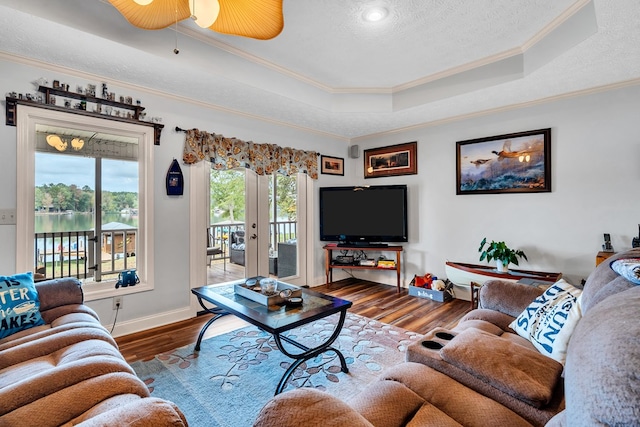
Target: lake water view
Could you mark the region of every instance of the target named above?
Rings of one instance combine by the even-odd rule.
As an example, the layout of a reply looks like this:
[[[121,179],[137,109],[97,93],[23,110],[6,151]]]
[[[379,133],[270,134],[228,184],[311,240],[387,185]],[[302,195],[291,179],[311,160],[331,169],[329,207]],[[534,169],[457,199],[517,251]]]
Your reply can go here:
[[[85,233],[94,229],[93,213],[35,213],[35,233],[73,233],[68,235],[35,239],[34,258],[36,267],[42,269],[47,278],[62,277],[69,275],[84,274],[92,275],[92,271],[87,271],[85,263],[87,255],[85,250],[90,247]],[[98,240],[100,247],[96,256],[100,255],[102,264],[102,279],[110,277],[123,269],[135,268],[135,257],[124,254],[124,248],[128,252],[135,253],[135,231],[118,230],[110,232],[103,232],[103,237]],[[113,214],[103,214],[102,226],[115,222],[138,228],[138,219],[137,215],[115,213]],[[127,246],[122,245],[126,233]],[[73,234],[79,231],[80,235]]]
[[[83,231],[94,229],[93,218],[93,213],[35,213],[35,233],[54,232]],[[129,225],[136,228],[138,227],[138,217],[126,214],[115,213],[111,214],[103,214],[103,218],[102,225],[106,224],[110,222],[118,222]]]

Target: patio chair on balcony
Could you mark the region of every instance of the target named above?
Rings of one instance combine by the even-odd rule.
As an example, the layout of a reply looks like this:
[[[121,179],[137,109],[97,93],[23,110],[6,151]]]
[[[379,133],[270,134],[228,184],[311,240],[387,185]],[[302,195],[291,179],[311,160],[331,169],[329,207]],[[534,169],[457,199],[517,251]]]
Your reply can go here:
[[[245,264],[245,231],[239,230],[231,233],[230,254],[230,261],[233,263],[244,266]]]
[[[286,242],[278,242],[278,277],[287,277],[297,275],[297,244],[295,240],[290,240]]]
[[[208,241],[207,239],[207,254],[209,267],[211,264],[216,255],[224,254],[223,253],[222,248],[214,246],[214,239],[211,233],[211,229],[209,227],[207,230]]]

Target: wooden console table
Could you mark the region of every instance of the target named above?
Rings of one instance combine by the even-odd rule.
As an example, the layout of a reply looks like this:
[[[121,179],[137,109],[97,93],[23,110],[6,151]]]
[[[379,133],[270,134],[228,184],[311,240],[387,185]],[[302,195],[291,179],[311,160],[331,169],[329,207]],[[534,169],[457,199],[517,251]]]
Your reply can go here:
[[[616,254],[616,252],[610,251],[601,251],[597,253],[596,258],[596,266],[597,266],[608,258]]]
[[[401,261],[401,253],[403,250],[403,246],[339,246],[330,244],[324,246],[325,254],[325,263],[326,283],[329,284],[333,282],[332,273],[333,269],[356,269],[364,270],[368,269],[379,270],[395,270],[397,278],[397,292],[400,293],[401,289],[400,283]],[[333,256],[333,251],[350,251],[367,251],[390,252],[395,252],[396,254],[395,267],[391,268],[387,267],[367,266],[356,264],[343,264],[335,263]]]
[[[510,269],[506,272],[498,272],[493,266],[487,265],[479,265],[447,261],[445,265],[445,271],[449,280],[456,285],[463,287],[470,286],[470,294],[471,308],[477,308],[479,300],[479,291],[485,281],[497,279],[505,281],[514,282],[545,288],[558,281],[562,277],[562,273],[552,272],[546,272],[523,270],[516,270]]]

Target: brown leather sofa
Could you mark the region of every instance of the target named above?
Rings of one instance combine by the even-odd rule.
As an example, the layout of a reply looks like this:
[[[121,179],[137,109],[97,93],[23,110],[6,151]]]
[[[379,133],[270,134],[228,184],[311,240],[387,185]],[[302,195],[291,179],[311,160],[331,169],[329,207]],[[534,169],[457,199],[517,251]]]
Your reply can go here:
[[[83,295],[80,282],[75,279],[58,279],[36,283],[40,304],[40,313],[46,324],[21,331],[0,340],[0,426],[22,427],[35,426],[43,427],[64,425],[89,427],[104,426],[186,426],[187,422],[184,416],[172,402],[150,397],[148,389],[122,357],[115,342],[106,329],[100,324],[96,313],[83,303]]]
[[[625,257],[640,257],[640,249],[618,254],[598,266],[586,281],[581,299],[582,316],[570,338],[564,369],[552,359],[546,362],[530,343],[514,333],[508,326],[542,291],[530,286],[494,281],[485,283],[480,292],[480,308],[467,314],[453,330],[435,329],[407,349],[407,362],[390,369],[347,403],[319,391],[308,389],[298,389],[278,395],[265,405],[255,421],[255,426],[390,426],[569,426],[640,425],[640,378],[637,374],[640,358],[640,287],[614,272],[609,266],[613,260]],[[466,364],[453,363],[443,350],[456,347],[466,353]],[[429,344],[425,346],[421,341],[438,343],[442,346]]]

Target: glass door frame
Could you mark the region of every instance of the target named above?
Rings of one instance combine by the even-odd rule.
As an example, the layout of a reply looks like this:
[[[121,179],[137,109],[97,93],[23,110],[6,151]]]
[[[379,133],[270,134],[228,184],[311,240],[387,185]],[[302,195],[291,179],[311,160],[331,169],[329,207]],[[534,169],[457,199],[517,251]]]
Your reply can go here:
[[[207,243],[206,233],[201,232],[209,226],[209,184],[210,162],[202,161],[189,166],[188,178],[189,198],[190,268],[190,289],[196,288],[207,284],[207,263],[205,250]],[[251,239],[254,232],[264,234],[265,241],[269,242],[269,228],[268,177],[260,176],[247,169],[246,177],[247,193],[245,208],[245,276],[268,275],[269,259],[268,244],[258,246],[259,239]],[[305,174],[298,174],[298,234],[298,275],[285,279],[289,283],[304,285],[311,283],[313,275],[313,260],[311,244],[313,232],[310,226],[313,212],[313,181]],[[201,308],[192,294],[191,299],[191,306],[195,313]]]

